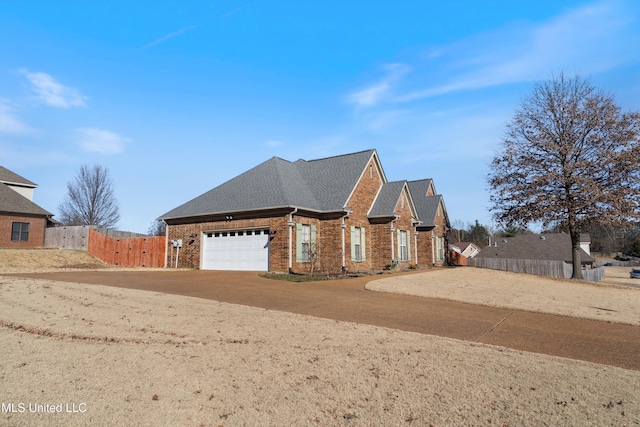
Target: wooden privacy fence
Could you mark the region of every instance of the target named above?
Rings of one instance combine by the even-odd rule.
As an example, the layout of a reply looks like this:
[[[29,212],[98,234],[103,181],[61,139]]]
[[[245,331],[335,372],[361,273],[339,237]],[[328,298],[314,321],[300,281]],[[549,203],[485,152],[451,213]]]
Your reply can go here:
[[[85,250],[98,259],[108,264],[125,267],[165,267],[166,243],[165,236],[146,236],[141,234],[99,229],[87,226],[49,227],[45,233],[45,246],[64,249]]]
[[[107,264],[125,267],[164,267],[165,257],[166,240],[164,236],[156,237],[143,237],[121,238],[111,237],[105,236],[94,229],[90,229],[89,234],[89,253]]]
[[[55,248],[88,251],[89,226],[60,226],[58,227],[54,227],[46,228],[45,233],[45,239],[44,246]]]
[[[572,278],[572,265],[563,261],[557,260],[531,260],[515,259],[493,258],[479,258],[476,257],[468,259],[469,266],[521,273],[531,274],[559,278]],[[597,268],[582,270],[584,280],[597,281],[604,279],[604,267],[598,267]]]

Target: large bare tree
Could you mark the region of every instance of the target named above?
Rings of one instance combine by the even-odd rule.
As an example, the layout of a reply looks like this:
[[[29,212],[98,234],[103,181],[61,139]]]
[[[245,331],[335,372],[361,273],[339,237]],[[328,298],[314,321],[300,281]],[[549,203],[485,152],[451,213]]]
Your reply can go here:
[[[493,159],[488,179],[491,190],[491,210],[496,221],[502,224],[526,225],[540,221],[545,227],[558,226],[568,229],[572,241],[573,279],[582,279],[580,252],[580,230],[584,222],[618,224],[640,218],[640,114],[636,112],[623,113],[615,103],[612,95],[604,93],[579,76],[569,77],[562,74],[535,86],[530,96],[524,99],[507,126],[502,146]]]
[[[74,179],[67,184],[67,194],[59,207],[61,222],[66,225],[91,225],[103,228],[111,228],[115,227],[120,218],[119,211],[108,169],[97,164],[91,167],[83,164]]]

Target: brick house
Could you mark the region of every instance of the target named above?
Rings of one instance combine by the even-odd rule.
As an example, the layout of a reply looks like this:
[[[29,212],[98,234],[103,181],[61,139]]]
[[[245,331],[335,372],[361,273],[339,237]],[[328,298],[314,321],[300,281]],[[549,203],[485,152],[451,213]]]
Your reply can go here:
[[[421,222],[416,226],[418,249],[419,253],[426,257],[426,262],[421,262],[421,265],[443,265],[448,264],[448,248],[447,233],[450,228],[450,224],[444,201],[443,196],[436,193],[435,187],[432,179],[423,179],[425,180],[409,181],[409,189],[414,196],[414,200]]]
[[[33,202],[33,194],[36,184],[1,166],[0,167],[0,248],[35,248],[44,246],[45,228],[53,215]]]
[[[166,213],[159,218],[167,224],[167,232],[169,265],[176,265],[173,258],[176,253],[178,267],[220,270],[250,270],[284,272],[303,272],[320,271],[329,272],[379,270],[392,265],[407,269],[410,265],[428,266],[444,262],[444,256],[436,258],[436,239],[446,246],[444,238],[449,224],[442,196],[436,195],[432,180],[388,182],[375,149],[338,156],[308,161],[302,159],[292,162],[274,157],[242,174]]]

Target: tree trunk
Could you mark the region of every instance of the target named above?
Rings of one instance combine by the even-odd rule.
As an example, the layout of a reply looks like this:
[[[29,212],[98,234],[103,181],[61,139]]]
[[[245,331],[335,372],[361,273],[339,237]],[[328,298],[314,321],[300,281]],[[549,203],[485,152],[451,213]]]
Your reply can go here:
[[[573,270],[572,279],[580,280],[584,279],[583,278],[581,263],[580,233],[578,231],[571,229],[570,231],[572,246],[572,256]]]

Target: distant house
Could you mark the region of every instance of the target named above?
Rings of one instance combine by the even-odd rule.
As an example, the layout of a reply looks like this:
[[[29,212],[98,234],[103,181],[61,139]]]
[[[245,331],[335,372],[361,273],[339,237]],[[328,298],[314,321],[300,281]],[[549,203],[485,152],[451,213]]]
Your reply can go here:
[[[458,242],[456,243],[450,243],[449,246],[450,254],[449,256],[451,265],[460,266],[464,266],[468,265],[467,259],[472,258],[480,252],[480,248],[472,242]]]
[[[591,254],[590,250],[590,246],[591,242],[590,235],[587,233],[582,233],[580,236],[580,246],[583,251],[589,255]]]
[[[449,245],[450,249],[468,258],[472,258],[480,252],[481,248],[472,242],[458,242],[456,243],[450,243]]]
[[[508,259],[552,261],[563,261],[572,265],[572,250],[571,239],[569,235],[565,233],[555,233],[553,234],[525,234],[514,237],[502,238],[496,240],[493,244],[482,249],[475,257],[475,259]],[[597,261],[581,248],[581,265],[592,265]]]
[[[571,278],[573,273],[572,245],[570,236],[564,232],[556,234],[527,234],[514,237],[497,239],[493,244],[482,249],[475,257],[468,260],[468,265],[476,267],[486,268],[560,278]],[[580,248],[583,279],[591,281],[598,281],[604,278],[604,268],[595,266],[595,260],[583,248]]]
[[[251,270],[285,272],[308,272],[312,269],[331,272],[368,270],[378,270],[393,266],[407,268],[412,265],[428,266],[444,263],[447,251],[445,237],[449,224],[442,196],[436,194],[432,180],[408,181],[388,181],[375,149],[321,159],[289,161],[274,157],[159,217],[167,224],[168,239],[176,248],[178,266],[214,270]]]
[[[0,165],[0,248],[33,248],[42,247],[44,243],[45,230],[53,215],[33,202],[33,195],[36,184],[5,168]]]

